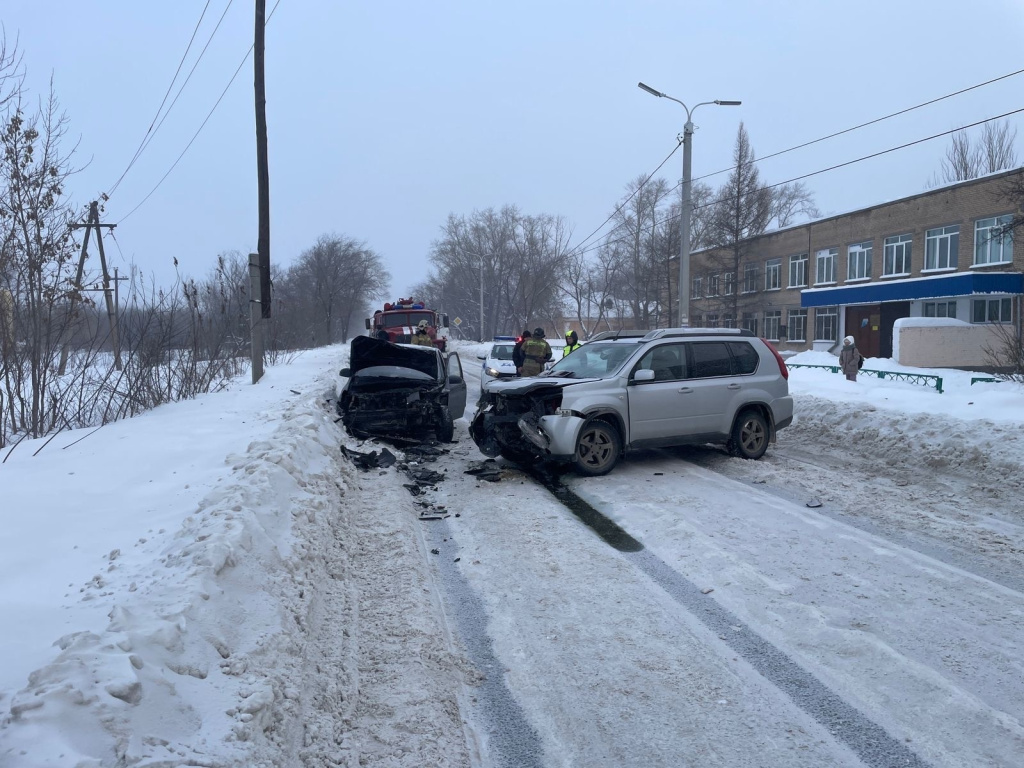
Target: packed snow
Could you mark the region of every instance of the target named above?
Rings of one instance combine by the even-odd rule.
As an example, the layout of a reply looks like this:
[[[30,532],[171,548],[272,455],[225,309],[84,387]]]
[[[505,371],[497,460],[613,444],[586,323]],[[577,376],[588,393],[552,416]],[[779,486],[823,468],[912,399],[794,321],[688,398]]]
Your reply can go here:
[[[338,449],[380,450],[343,434],[333,408],[347,346],[306,351],[289,364],[271,367],[258,386],[239,379],[229,390],[165,406],[133,419],[19,444],[0,466],[4,533],[0,553],[0,766],[137,766],[880,765],[903,749],[923,766],[1014,766],[1024,752],[1024,504],[1024,387],[1010,382],[975,382],[967,371],[905,369],[886,359],[869,359],[856,383],[825,370],[794,368],[789,378],[798,416],[760,462],[744,462],[712,447],[638,452],[604,478],[564,477],[566,485],[645,546],[642,553],[617,552],[517,467],[501,462],[501,481],[492,485],[463,472],[480,457],[460,420],[450,452],[434,465],[447,476],[433,491],[414,497],[396,468],[361,471]],[[884,728],[890,753],[877,759],[819,710],[830,695],[847,703],[866,726]],[[801,701],[762,664],[764,648],[785,676],[802,669],[823,692],[818,705]],[[475,402],[484,345],[456,342]],[[944,391],[869,374],[868,369],[941,375]],[[805,351],[788,362],[835,366],[834,354]],[[704,601],[728,620],[719,627],[693,601]],[[418,519],[425,504],[450,516],[439,521]],[[656,585],[663,571],[679,584]]]

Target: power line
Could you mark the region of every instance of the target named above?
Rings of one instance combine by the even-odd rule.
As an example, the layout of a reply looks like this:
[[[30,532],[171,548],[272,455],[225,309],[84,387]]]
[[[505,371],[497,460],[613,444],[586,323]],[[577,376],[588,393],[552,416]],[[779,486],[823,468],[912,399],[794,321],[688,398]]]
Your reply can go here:
[[[143,152],[159,130],[177,101],[202,59],[211,43],[233,2],[233,0],[228,0],[227,4],[216,24],[207,41],[192,67],[188,75],[170,104],[143,148]]]
[[[174,75],[166,90],[162,100],[143,138],[128,165],[108,192],[107,198],[114,192],[140,155],[157,121],[182,67],[194,41],[199,28],[202,22],[211,0],[207,0],[199,20],[196,25],[185,51],[180,60]]]
[[[1024,73],[1024,69],[1020,69],[921,103],[828,135],[782,150],[757,158],[752,163],[756,163],[816,144],[889,119],[985,86]],[[735,170],[737,166],[733,166],[700,176],[690,181],[692,183]],[[683,181],[679,181],[668,190],[670,194],[681,186]],[[598,229],[604,226],[613,216],[609,216]],[[787,182],[771,185],[771,187],[778,186]],[[587,248],[583,252],[588,252],[593,248]],[[587,239],[593,236],[593,232]],[[615,231],[616,227],[609,234]]]
[[[945,136],[995,120],[1001,119],[1024,112],[1024,107],[959,127],[938,133],[916,140],[831,166],[788,179],[788,180],[765,186],[769,189],[798,181],[813,176],[818,175],[913,146]],[[586,253],[607,245],[625,242],[631,238],[625,237],[588,247],[581,252]],[[673,214],[653,223],[651,229],[678,218],[681,214]],[[712,202],[693,208],[700,211],[717,203]]]
[[[963,89],[921,103],[831,134],[755,159],[758,162],[772,158],[857,130],[944,100],[999,81],[1024,73],[1024,69],[1015,71]],[[697,181],[734,170],[737,166],[724,169],[701,176],[692,181]]]
[[[248,59],[254,48],[254,43],[248,50],[215,103],[191,139],[181,153],[168,170],[144,198],[117,222],[118,226],[142,206],[158,189],[185,155],[212,116]],[[269,23],[281,0],[277,0],[265,23]]]
[[[636,196],[639,192],[650,180],[678,150],[683,143],[679,140],[676,146],[654,170],[649,174],[645,178],[629,196],[592,232],[571,250],[567,255],[571,255],[583,248],[588,241],[609,222],[632,198]]]

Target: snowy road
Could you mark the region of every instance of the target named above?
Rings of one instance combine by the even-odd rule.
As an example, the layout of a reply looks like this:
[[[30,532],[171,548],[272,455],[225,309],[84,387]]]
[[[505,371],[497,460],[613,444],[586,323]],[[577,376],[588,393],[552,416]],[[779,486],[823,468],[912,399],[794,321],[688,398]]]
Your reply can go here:
[[[0,767],[141,765],[291,768],[426,766],[445,768],[907,766],[1020,768],[1024,763],[1024,510],[1019,502],[1024,483],[1024,394],[1008,388],[930,395],[881,383],[858,385],[809,373],[793,384],[798,418],[761,462],[744,462],[711,447],[633,453],[607,477],[545,479],[503,462],[497,484],[464,472],[481,458],[460,419],[449,453],[421,467],[445,474],[435,489],[414,497],[402,466],[361,471],[337,448],[381,449],[342,433],[331,405],[343,354],[329,347],[270,370],[267,380],[111,425],[67,450],[21,451],[0,469],[19,534],[0,571],[1,618],[23,631],[2,636]],[[122,463],[140,479],[89,504],[90,517],[64,510],[99,458]],[[472,403],[479,388],[477,362],[463,352]],[[446,519],[418,520],[423,502],[446,510]]]
[[[911,429],[901,428],[902,414],[880,431],[878,414],[861,415],[867,425],[843,447],[832,436],[840,419],[831,403],[805,400],[803,417],[764,462],[742,462],[711,448],[637,454],[604,479],[565,478],[572,489],[644,546],[643,553],[621,553],[601,540],[532,479],[511,468],[498,487],[458,475],[459,457],[476,458],[465,436],[438,497],[463,516],[445,526],[463,578],[483,603],[495,657],[505,665],[505,683],[541,741],[544,765],[1019,765],[1024,751],[1024,691],[1020,647],[1024,631],[1024,595],[1020,593],[1021,523],[1021,465],[1003,461],[998,488],[977,483],[999,452],[976,445],[971,466],[936,466],[935,453],[915,437],[922,432],[964,442],[941,417],[918,417]],[[448,601],[447,610],[457,618],[465,601]],[[1019,429],[992,439],[1021,441]],[[812,498],[823,502],[817,510],[803,505]]]

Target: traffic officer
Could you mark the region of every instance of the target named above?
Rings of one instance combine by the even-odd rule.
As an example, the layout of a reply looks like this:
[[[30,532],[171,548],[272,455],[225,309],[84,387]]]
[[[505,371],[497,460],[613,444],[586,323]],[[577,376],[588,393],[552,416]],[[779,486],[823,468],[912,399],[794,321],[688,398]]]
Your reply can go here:
[[[568,330],[565,335],[566,339],[566,343],[563,349],[563,358],[575,350],[580,348],[582,346],[578,341],[578,336],[574,330]]]
[[[523,356],[522,347],[525,341],[529,339],[532,335],[529,329],[525,329],[522,335],[514,346],[512,354],[513,363],[516,369],[517,375],[521,376],[522,374]]]
[[[525,377],[537,375],[543,371],[545,363],[551,359],[552,353],[550,346],[544,337],[545,333],[543,328],[538,327],[533,332],[532,337],[523,341],[522,350],[524,359],[521,371],[521,375]]]

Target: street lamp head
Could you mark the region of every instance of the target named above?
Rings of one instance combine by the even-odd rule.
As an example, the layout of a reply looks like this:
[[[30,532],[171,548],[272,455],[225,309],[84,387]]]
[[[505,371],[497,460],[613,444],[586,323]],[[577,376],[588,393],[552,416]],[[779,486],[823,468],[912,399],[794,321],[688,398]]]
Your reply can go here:
[[[721,106],[738,106],[742,104],[742,102],[737,100],[715,100],[714,103]]]
[[[664,98],[665,94],[658,91],[645,84],[642,82],[638,82],[638,87],[647,92],[655,96]]]

